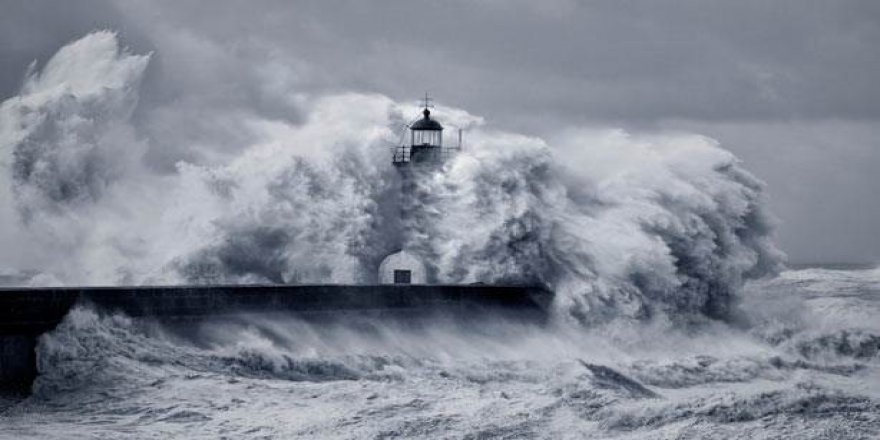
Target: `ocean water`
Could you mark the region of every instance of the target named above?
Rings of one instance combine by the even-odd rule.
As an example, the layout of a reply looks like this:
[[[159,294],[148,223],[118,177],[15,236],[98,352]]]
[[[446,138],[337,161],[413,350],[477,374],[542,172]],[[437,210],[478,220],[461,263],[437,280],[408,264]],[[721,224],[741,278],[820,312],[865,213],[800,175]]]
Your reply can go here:
[[[205,323],[185,337],[156,323],[76,309],[58,329],[42,337],[38,349],[41,374],[29,399],[6,402],[0,417],[0,438],[614,438],[625,439],[712,438],[867,439],[880,435],[880,269],[843,270],[811,268],[782,272],[778,277],[749,283],[739,300],[737,322],[705,324],[685,330],[635,322],[580,329],[497,321],[466,327],[439,320],[418,325],[355,321],[316,326],[285,316],[247,316]]]

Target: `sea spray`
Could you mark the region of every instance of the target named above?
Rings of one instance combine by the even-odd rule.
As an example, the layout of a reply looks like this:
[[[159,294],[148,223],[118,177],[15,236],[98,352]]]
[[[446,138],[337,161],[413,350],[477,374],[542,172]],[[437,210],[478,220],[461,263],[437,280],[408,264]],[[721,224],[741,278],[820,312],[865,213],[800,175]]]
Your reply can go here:
[[[131,117],[148,58],[122,50],[111,32],[95,32],[63,48],[41,69],[37,68],[19,94],[3,103],[0,147],[2,178],[9,183],[2,210],[17,213],[14,220],[4,217],[4,240],[28,243],[26,252],[2,251],[3,266],[38,270],[41,280],[64,284],[375,282],[378,262],[400,243],[422,255],[435,281],[453,283],[488,282],[535,282],[547,285],[557,293],[555,308],[564,319],[584,323],[606,322],[620,316],[638,320],[661,317],[675,322],[727,317],[731,299],[744,280],[774,273],[781,256],[771,243],[772,221],[765,209],[761,183],[711,139],[689,134],[632,135],[621,131],[572,131],[550,141],[479,127],[480,119],[451,108],[449,116],[472,124],[464,150],[442,170],[419,177],[414,232],[404,238],[394,225],[394,171],[387,154],[395,126],[412,109],[379,95],[346,94],[311,97],[305,121],[288,121],[250,116],[239,122],[253,141],[223,163],[179,162],[173,174],[156,173],[141,160],[144,149],[154,148]]]

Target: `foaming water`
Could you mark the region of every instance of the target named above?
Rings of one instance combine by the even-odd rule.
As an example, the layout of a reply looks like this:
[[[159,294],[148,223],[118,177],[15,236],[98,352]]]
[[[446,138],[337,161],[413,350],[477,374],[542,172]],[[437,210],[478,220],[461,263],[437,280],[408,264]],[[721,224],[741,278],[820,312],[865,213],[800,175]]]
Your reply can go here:
[[[791,313],[785,323],[756,319],[747,326],[703,325],[697,330],[637,321],[618,321],[589,329],[537,325],[500,319],[470,326],[455,320],[393,321],[354,316],[332,322],[312,322],[285,315],[243,315],[198,323],[163,325],[153,321],[75,309],[55,331],[42,336],[38,350],[41,373],[31,398],[7,408],[2,417],[9,437],[111,436],[115,437],[186,436],[196,431],[206,436],[268,437],[448,437],[629,438],[786,438],[869,438],[880,434],[880,368],[875,331],[855,323],[847,327],[832,327],[809,316],[814,300],[837,297],[837,292],[817,289],[835,274],[815,278],[801,272],[786,272],[779,278],[748,285],[742,307],[750,307],[749,301],[772,304],[778,296],[800,306],[798,320]],[[819,340],[838,337],[841,331],[874,335],[874,351],[854,352]],[[30,414],[39,414],[44,423],[36,427],[30,421]],[[875,280],[865,280],[867,293]],[[867,304],[878,307],[880,297]]]

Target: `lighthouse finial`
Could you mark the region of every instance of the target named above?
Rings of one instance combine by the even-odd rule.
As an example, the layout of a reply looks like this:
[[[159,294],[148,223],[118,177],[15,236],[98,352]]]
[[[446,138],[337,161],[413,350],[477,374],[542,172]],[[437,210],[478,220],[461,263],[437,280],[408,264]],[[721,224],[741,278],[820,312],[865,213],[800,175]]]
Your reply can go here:
[[[433,108],[432,98],[430,98],[428,92],[427,93],[426,91],[425,96],[421,102],[423,108],[426,109]]]

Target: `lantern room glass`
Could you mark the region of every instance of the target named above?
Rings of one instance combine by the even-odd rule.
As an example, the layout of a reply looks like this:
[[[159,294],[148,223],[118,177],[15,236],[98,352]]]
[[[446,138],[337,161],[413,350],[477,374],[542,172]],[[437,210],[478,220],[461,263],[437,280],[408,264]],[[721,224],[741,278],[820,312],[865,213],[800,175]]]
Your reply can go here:
[[[412,130],[412,145],[425,145],[440,146],[442,141],[442,131],[438,130]]]

